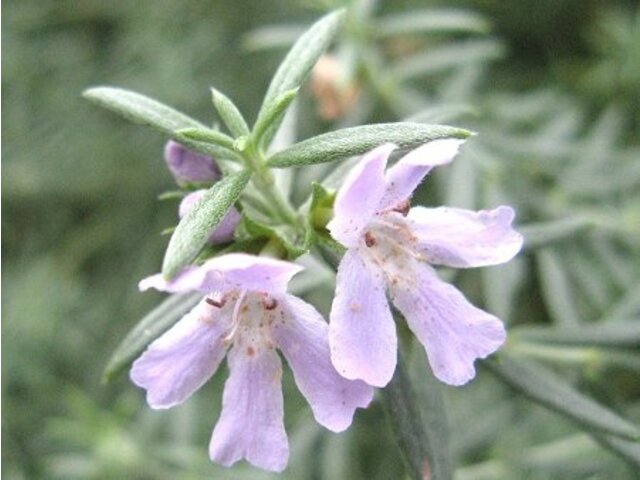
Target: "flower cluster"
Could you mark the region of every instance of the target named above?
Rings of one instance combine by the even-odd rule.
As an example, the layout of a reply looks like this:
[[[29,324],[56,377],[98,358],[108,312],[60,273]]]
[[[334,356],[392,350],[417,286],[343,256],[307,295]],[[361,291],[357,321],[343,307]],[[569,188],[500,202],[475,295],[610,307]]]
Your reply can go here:
[[[199,291],[204,295],[202,301],[149,347],[132,365],[131,380],[147,391],[147,401],[152,408],[169,408],[184,401],[213,375],[226,355],[230,373],[224,389],[222,410],[210,441],[210,459],[228,466],[242,459],[267,470],[280,471],[286,467],[289,449],[283,422],[280,351],[291,368],[297,386],[310,405],[316,422],[337,433],[350,426],[356,409],[367,407],[373,396],[373,387],[385,387],[394,374],[397,351],[396,331],[387,296],[405,318],[410,328],[424,346],[435,377],[451,385],[463,385],[475,376],[474,361],[495,352],[505,340],[505,330],[500,320],[470,304],[459,290],[439,279],[431,264],[462,268],[499,264],[512,259],[522,247],[522,237],[511,228],[514,212],[507,206],[479,212],[443,207],[433,209],[410,206],[410,196],[431,168],[452,161],[462,140],[437,140],[411,151],[386,170],[387,159],[396,146],[384,144],[363,157],[344,181],[336,196],[333,219],[326,225],[333,238],[348,249],[339,265],[329,325],[312,305],[286,292],[289,280],[302,268],[287,261],[238,253],[222,255],[186,269],[169,281],[158,274],[140,281],[141,290],[152,288],[169,292]],[[216,182],[215,165],[202,156],[184,152],[176,145],[167,146],[167,161],[178,182]],[[212,242],[229,241],[241,215],[233,209],[210,238]],[[182,200],[181,215],[193,204],[196,192]]]

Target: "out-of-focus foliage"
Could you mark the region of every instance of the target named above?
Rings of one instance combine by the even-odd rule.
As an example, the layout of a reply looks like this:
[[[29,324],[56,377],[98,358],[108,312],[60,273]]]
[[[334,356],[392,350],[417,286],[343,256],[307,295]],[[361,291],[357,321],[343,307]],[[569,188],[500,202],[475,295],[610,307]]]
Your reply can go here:
[[[159,270],[167,238],[158,233],[176,223],[174,202],[156,202],[157,194],[173,187],[160,158],[164,138],[95,109],[80,98],[81,91],[94,84],[118,85],[151,95],[209,124],[216,120],[208,89],[212,85],[232,98],[252,120],[285,47],[332,2],[280,0],[123,2],[29,0],[5,4],[3,20],[3,336],[3,473],[10,478],[277,478],[244,465],[228,470],[209,464],[205,447],[218,412],[223,374],[183,406],[164,412],[149,411],[140,392],[123,378],[105,387],[100,382],[108,357],[128,329],[161,298],[136,292],[140,277]],[[358,99],[333,120],[319,118],[309,87],[304,89],[292,133],[299,138],[367,121],[413,120],[454,124],[479,132],[452,166],[427,181],[416,201],[483,209],[503,202],[514,204],[527,239],[526,253],[509,266],[460,273],[456,279],[471,298],[510,323],[509,356],[536,361],[579,390],[636,424],[640,419],[640,343],[636,326],[640,319],[640,54],[640,15],[634,1],[561,0],[494,2],[477,1],[433,2],[405,1],[360,2],[336,50],[346,82],[357,84]],[[582,433],[568,419],[540,408],[497,381],[487,368],[469,387],[444,389],[457,479],[631,479],[639,460],[638,445]],[[289,377],[285,377],[286,419],[293,451],[285,478],[403,478],[403,465],[379,401],[358,415],[352,430],[335,436],[317,427]],[[325,313],[332,293],[328,282],[300,287]],[[302,202],[309,194],[309,173],[332,167],[317,166],[298,171],[292,196]],[[424,374],[424,353],[414,347],[408,372],[417,386]],[[438,2],[449,9],[435,21]]]

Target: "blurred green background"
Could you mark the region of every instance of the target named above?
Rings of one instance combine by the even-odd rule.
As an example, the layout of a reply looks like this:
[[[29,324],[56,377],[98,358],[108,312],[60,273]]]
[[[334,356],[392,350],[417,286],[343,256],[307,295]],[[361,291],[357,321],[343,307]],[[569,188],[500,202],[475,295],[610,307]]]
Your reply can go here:
[[[157,201],[157,194],[174,187],[161,159],[165,138],[92,106],[79,96],[86,87],[105,83],[145,93],[209,123],[215,119],[207,88],[213,85],[233,98],[251,120],[285,49],[247,51],[242,38],[253,29],[275,23],[309,24],[330,6],[330,2],[282,0],[201,1],[191,0],[120,1],[14,0],[3,3],[2,304],[2,473],[11,479],[54,478],[263,478],[245,465],[228,470],[209,464],[205,448],[219,409],[223,373],[186,404],[169,412],[152,412],[144,405],[142,393],[123,377],[110,385],[101,385],[102,368],[124,334],[163,296],[137,293],[137,280],[158,270],[167,238],[158,233],[175,223],[175,203]],[[635,1],[558,0],[528,1],[461,0],[439,3],[484,14],[500,52],[476,63],[412,81],[414,90],[425,92],[434,105],[471,104],[476,114],[446,120],[481,132],[475,148],[469,147],[469,170],[437,176],[438,194],[424,193],[426,198],[479,209],[505,201],[517,205],[521,224],[597,218],[598,228],[526,255],[512,268],[466,273],[459,279],[467,293],[512,324],[552,325],[572,316],[584,323],[639,317],[640,282],[638,248],[640,217],[640,19]],[[453,447],[461,478],[634,478],[631,468],[553,415],[520,400],[482,371],[479,380],[461,390],[447,389]],[[293,447],[292,462],[284,478],[401,478],[402,465],[379,404],[359,414],[352,431],[342,436],[329,436],[313,423],[307,408],[287,376],[286,420]],[[561,358],[563,373],[582,389],[631,418],[639,418],[638,352],[628,366]],[[317,117],[308,91],[304,92],[299,127],[303,137],[335,127]],[[375,14],[403,12],[439,2],[380,1]],[[394,120],[406,114],[383,103],[369,114],[368,121]],[[424,48],[444,42],[437,34]],[[388,74],[386,63],[376,75]]]

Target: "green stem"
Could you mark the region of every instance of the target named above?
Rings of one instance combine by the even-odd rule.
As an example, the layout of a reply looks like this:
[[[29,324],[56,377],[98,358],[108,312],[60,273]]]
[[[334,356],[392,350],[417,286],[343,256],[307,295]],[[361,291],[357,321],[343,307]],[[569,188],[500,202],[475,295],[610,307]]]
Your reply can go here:
[[[290,203],[275,186],[275,182],[273,176],[267,167],[264,157],[252,144],[247,143],[243,151],[243,155],[247,165],[254,173],[251,182],[265,201],[265,207],[279,219],[285,223],[290,224],[296,227],[300,227],[300,221],[296,212]]]

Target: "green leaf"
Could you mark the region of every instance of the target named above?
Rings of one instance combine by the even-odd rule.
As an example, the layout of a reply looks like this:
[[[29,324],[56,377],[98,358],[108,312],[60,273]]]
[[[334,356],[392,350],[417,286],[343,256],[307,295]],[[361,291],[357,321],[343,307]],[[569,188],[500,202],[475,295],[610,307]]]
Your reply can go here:
[[[402,357],[400,356],[393,379],[382,391],[381,397],[392,428],[405,461],[410,479],[419,480],[429,478],[435,480],[452,480],[452,469],[448,446],[448,431],[443,401],[440,391],[441,387],[430,372],[425,376],[429,386],[421,390],[424,395],[418,396],[405,367]]]
[[[563,219],[520,226],[519,230],[525,238],[524,248],[529,249],[534,249],[539,248],[568,239],[583,232],[590,227],[593,226],[593,222],[583,216],[576,216]]]
[[[191,128],[181,129],[176,132],[179,139],[183,140],[200,142],[213,144],[232,150],[234,149],[234,140],[227,135],[221,132],[203,127],[201,128]]]
[[[629,441],[608,435],[594,435],[595,440],[603,446],[617,455],[628,463],[636,471],[640,471],[640,443],[636,441]]]
[[[111,381],[130,365],[132,361],[140,355],[150,343],[164,333],[194,306],[202,296],[198,291],[184,294],[174,294],[167,298],[144,317],[130,332],[119,345],[109,360],[103,375],[103,381],[107,382]]]
[[[226,176],[212,186],[185,216],[181,220],[171,238],[165,254],[162,271],[166,279],[174,276],[185,266],[195,259],[202,248],[206,243],[208,237],[241,194],[251,176],[251,172],[243,171]]]
[[[344,9],[327,14],[314,24],[297,40],[279,67],[272,80],[266,93],[256,121],[256,125],[263,123],[267,112],[273,109],[272,105],[278,97],[285,92],[299,87],[304,81],[319,58],[329,46],[339,27],[344,16]],[[267,146],[270,142],[271,138],[266,137],[262,140]],[[269,128],[272,136],[275,132],[277,125],[274,124],[274,128]]]
[[[229,130],[236,138],[250,133],[249,128],[244,118],[234,103],[226,96],[221,92],[211,87],[213,104],[221,118]]]
[[[414,10],[397,14],[392,14],[379,19],[372,32],[377,37],[382,38],[392,36],[416,33],[438,33],[457,32],[488,33],[489,25],[483,17],[475,13],[461,10],[439,9],[430,9]]]
[[[640,319],[633,320],[585,325],[577,327],[563,327],[559,328],[549,327],[537,327],[529,326],[512,329],[511,336],[515,338],[547,344],[555,344],[577,346],[588,346],[627,348],[640,349]]]
[[[286,254],[288,259],[292,260],[304,254],[307,250],[298,232],[294,227],[285,224],[275,225],[270,225],[258,221],[248,216],[245,210],[243,217],[242,222],[236,230],[236,239],[243,241],[249,241],[259,239],[274,240],[283,248],[277,250],[285,250],[281,252]]]
[[[560,378],[550,371],[531,361],[515,360],[502,352],[499,357],[484,362],[485,366],[502,381],[531,400],[577,423],[581,428],[589,433],[613,435],[628,440],[640,440],[640,430],[635,425],[571,387],[565,379]]]
[[[258,119],[253,129],[252,137],[255,144],[266,147],[274,135],[271,131],[275,132],[278,126],[281,122],[288,107],[297,95],[299,88],[295,88],[286,91],[277,96],[268,106],[263,114]]]
[[[119,114],[133,122],[149,126],[169,135],[173,135],[178,130],[188,128],[205,128],[201,123],[176,110],[146,96],[124,89],[109,87],[95,87],[87,90],[83,93],[84,97],[101,106]]]
[[[536,254],[538,269],[541,280],[540,284],[545,304],[553,320],[560,325],[569,325],[574,326],[580,324],[580,317],[576,308],[576,304],[571,284],[561,262],[561,257],[551,249],[544,249]]]
[[[281,168],[295,166],[309,165],[334,161],[349,156],[362,154],[378,146],[389,142],[394,143],[401,149],[411,149],[432,140],[444,138],[466,138],[473,134],[466,130],[454,127],[413,123],[388,123],[368,125],[344,129],[317,136],[293,145],[289,148],[279,152],[270,157],[267,162],[267,166]]]

